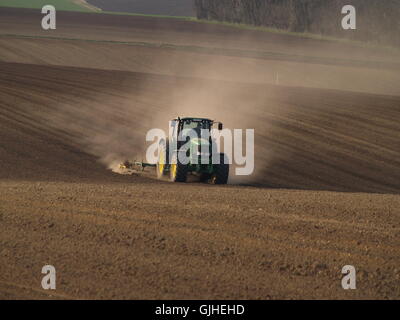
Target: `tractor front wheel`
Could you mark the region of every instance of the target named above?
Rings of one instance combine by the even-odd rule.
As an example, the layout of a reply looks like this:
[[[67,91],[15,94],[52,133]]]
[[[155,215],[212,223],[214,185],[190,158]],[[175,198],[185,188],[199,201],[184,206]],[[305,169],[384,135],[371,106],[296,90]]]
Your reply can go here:
[[[214,166],[214,174],[212,175],[211,182],[213,184],[227,184],[229,176],[229,162],[227,157],[224,153],[220,153],[220,163],[215,165]]]

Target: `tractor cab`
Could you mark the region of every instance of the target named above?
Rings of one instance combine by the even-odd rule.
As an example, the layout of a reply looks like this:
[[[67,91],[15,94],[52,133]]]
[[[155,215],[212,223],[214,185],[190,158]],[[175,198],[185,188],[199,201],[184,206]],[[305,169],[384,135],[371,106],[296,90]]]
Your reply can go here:
[[[192,130],[196,133],[198,137],[201,137],[201,130],[209,131],[212,129],[215,122],[212,120],[204,118],[179,118],[170,121],[170,134],[174,137],[178,137],[181,132]],[[218,123],[218,129],[221,130],[223,129],[222,123]]]

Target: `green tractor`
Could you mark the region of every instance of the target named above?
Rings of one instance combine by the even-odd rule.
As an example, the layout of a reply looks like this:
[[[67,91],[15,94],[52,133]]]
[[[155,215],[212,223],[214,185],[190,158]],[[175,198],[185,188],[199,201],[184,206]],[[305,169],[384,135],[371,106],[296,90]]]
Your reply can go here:
[[[158,148],[158,158],[156,166],[157,177],[160,179],[168,175],[171,182],[186,182],[189,174],[198,176],[202,182],[208,182],[214,184],[227,184],[229,173],[229,162],[225,154],[217,152],[217,145],[211,134],[214,125],[218,123],[218,130],[223,130],[223,124],[209,119],[201,118],[178,118],[170,121],[169,138],[160,141]],[[179,156],[180,153],[184,153],[184,156]]]

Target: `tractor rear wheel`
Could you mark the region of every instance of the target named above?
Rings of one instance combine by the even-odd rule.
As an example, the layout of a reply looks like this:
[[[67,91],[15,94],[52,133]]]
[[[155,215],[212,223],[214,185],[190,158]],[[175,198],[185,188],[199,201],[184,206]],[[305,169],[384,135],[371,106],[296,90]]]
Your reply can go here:
[[[211,179],[211,183],[216,184],[227,184],[229,176],[229,162],[227,157],[224,153],[220,153],[220,164],[218,164],[214,165],[214,174],[213,174]]]

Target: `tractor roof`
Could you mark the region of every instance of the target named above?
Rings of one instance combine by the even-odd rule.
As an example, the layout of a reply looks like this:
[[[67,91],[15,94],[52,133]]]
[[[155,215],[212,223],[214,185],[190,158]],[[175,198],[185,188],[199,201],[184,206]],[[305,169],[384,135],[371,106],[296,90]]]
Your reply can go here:
[[[184,120],[199,121],[213,121],[213,120],[205,118],[188,117],[187,117],[184,117],[179,119]]]

